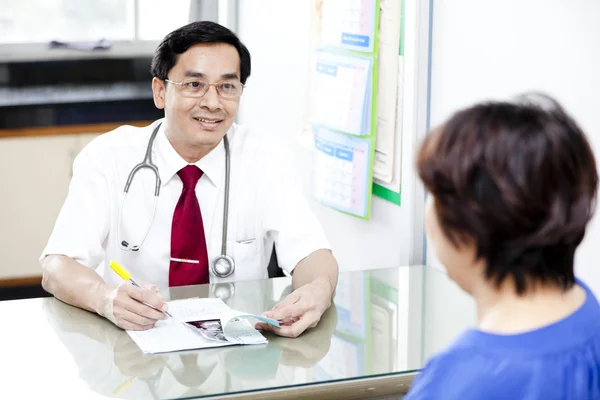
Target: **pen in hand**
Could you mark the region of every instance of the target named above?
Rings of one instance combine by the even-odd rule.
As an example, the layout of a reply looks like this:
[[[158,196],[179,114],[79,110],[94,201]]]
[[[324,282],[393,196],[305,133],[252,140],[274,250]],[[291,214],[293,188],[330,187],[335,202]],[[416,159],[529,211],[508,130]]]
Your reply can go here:
[[[137,283],[131,276],[131,274],[115,261],[111,259],[110,266],[123,280],[131,282],[135,286],[144,290],[145,290],[142,286]],[[167,311],[163,311],[149,304],[145,303],[144,304],[172,318],[172,315]]]

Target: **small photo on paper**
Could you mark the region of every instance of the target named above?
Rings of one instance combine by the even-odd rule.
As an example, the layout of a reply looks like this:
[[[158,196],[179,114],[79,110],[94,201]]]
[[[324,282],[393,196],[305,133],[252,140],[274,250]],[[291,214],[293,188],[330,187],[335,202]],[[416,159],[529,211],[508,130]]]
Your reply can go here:
[[[230,342],[224,336],[220,320],[206,320],[202,321],[198,321],[186,322],[196,328],[206,338],[210,340],[220,342],[226,343]]]
[[[210,320],[208,321],[197,321],[196,324],[197,322],[199,328],[211,331],[222,331],[221,322],[218,320]]]

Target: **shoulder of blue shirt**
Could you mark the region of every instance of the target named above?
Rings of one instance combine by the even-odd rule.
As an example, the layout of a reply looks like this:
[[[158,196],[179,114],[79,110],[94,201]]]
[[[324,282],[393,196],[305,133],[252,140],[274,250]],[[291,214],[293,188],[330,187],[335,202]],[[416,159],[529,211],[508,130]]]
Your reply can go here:
[[[513,368],[509,368],[509,364],[499,365],[496,352],[492,349],[487,353],[470,341],[472,330],[467,330],[455,340],[452,344],[429,360],[422,371],[414,380],[410,391],[404,400],[449,399],[458,399],[465,400],[487,398],[485,399],[501,398],[507,394],[514,394],[524,387],[523,376]],[[585,290],[588,297],[585,302],[599,303],[596,297],[588,286],[579,279],[575,281]]]
[[[499,389],[496,393],[503,392],[508,388],[495,387],[500,386],[496,374],[493,370],[494,365],[474,348],[464,347],[451,347],[431,358],[427,363],[423,371],[414,379],[410,392],[403,400],[448,399],[459,399],[463,400],[480,399],[491,399],[490,392]]]

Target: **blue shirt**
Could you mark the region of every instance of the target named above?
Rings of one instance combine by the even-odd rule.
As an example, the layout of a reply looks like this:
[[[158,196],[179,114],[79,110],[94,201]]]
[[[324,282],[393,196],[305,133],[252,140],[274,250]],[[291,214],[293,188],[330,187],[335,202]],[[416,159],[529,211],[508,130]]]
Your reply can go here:
[[[578,280],[577,282],[586,292],[586,300],[578,310],[564,319],[539,329],[520,334],[508,335],[491,334],[474,329],[465,332],[448,348],[428,361],[424,369],[415,379],[405,400],[437,399],[450,400],[459,399],[464,400],[479,399],[494,400],[498,399],[591,400],[600,399],[600,307],[597,300],[588,287]]]

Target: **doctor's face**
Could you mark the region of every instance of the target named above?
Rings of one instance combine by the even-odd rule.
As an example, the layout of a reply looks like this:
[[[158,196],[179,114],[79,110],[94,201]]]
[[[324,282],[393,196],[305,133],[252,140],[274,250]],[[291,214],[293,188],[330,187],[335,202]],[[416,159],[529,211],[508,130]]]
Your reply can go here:
[[[195,162],[216,147],[232,125],[238,110],[240,97],[228,98],[218,94],[216,85],[209,86],[208,91],[203,95],[196,89],[200,86],[209,83],[225,82],[220,88],[224,90],[240,84],[240,57],[234,46],[221,43],[203,43],[192,46],[178,57],[176,64],[168,73],[168,80],[176,83],[167,82],[154,78],[153,83],[154,99],[157,107],[165,109],[167,137],[175,149],[187,162]],[[184,81],[183,85],[174,84]]]

